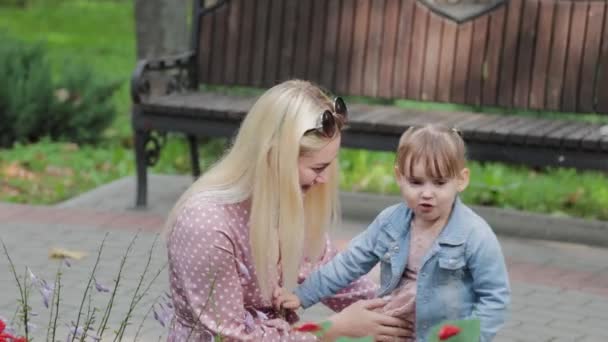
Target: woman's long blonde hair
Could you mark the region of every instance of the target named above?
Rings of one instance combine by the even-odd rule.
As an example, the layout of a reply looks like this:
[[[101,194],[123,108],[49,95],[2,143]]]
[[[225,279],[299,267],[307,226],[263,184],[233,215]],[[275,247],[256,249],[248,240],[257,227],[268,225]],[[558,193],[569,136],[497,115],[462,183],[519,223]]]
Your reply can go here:
[[[326,229],[339,219],[337,159],[328,166],[329,177],[326,183],[315,185],[302,197],[298,173],[298,156],[320,150],[331,141],[316,134],[305,134],[309,129],[314,128],[321,113],[326,110],[334,110],[331,100],[316,86],[306,81],[290,80],[277,85],[268,90],[255,102],[242,123],[233,145],[221,159],[196,181],[189,188],[180,198],[170,214],[166,226],[166,234],[170,234],[178,215],[190,197],[195,195],[204,197],[221,204],[237,203],[251,198],[250,233],[250,243],[258,282],[264,298],[269,299],[278,278],[277,265],[280,259],[283,284],[288,289],[295,287],[300,264],[304,257],[318,258],[324,249]]]

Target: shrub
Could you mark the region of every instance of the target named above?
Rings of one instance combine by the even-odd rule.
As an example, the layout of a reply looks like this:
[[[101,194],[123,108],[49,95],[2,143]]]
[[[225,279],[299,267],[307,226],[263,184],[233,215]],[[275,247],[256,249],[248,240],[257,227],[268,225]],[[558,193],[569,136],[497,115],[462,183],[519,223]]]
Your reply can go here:
[[[54,140],[60,140],[78,143],[94,143],[99,140],[104,129],[112,123],[116,112],[112,100],[113,95],[120,85],[118,81],[111,81],[95,75],[89,66],[67,61],[58,69],[54,71],[48,61],[46,47],[41,43],[29,43],[18,40],[0,32],[0,108],[0,120],[3,124],[0,128],[0,147],[10,147],[16,142],[28,143],[37,141],[41,138],[47,136]]]

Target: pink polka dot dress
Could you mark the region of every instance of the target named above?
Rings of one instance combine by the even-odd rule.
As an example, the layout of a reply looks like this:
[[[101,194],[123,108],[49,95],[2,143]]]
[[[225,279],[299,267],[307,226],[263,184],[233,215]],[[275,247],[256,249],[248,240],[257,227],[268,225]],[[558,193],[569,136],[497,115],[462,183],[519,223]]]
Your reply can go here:
[[[249,244],[249,201],[235,204],[215,204],[200,196],[195,196],[188,200],[178,217],[168,240],[169,276],[175,314],[170,327],[168,341],[213,341],[214,336],[221,335],[224,341],[317,341],[313,334],[294,331],[288,322],[280,317],[269,301],[262,299],[258,285]],[[373,298],[376,290],[376,285],[366,278],[362,278],[323,303],[335,311],[339,311],[357,300]],[[300,269],[299,283],[312,270],[331,259],[336,253],[328,242],[323,257],[315,263],[304,262]]]

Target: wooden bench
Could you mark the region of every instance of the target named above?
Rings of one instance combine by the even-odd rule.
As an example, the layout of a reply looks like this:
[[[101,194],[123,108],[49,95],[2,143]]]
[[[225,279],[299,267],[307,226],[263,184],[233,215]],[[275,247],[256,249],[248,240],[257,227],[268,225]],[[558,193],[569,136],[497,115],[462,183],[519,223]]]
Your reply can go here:
[[[193,174],[199,175],[197,137],[231,137],[255,98],[199,90],[201,84],[267,88],[286,79],[299,78],[313,81],[341,96],[357,95],[388,99],[398,98],[492,107],[584,113],[608,113],[608,8],[605,1],[565,0],[512,0],[472,20],[457,23],[438,15],[419,2],[412,0],[218,0],[194,3],[192,51],[183,55],[151,61],[139,61],[132,77],[133,124],[137,167],[137,206],[146,205],[146,168],[158,158],[164,132],[184,132],[190,143]],[[343,146],[394,151],[400,134],[409,126],[432,122],[455,126],[463,132],[471,159],[524,164],[537,167],[560,166],[608,171],[608,127],[598,124],[515,115],[496,115],[471,112],[442,112],[405,109],[394,106],[359,104],[349,101],[349,128],[343,139]]]

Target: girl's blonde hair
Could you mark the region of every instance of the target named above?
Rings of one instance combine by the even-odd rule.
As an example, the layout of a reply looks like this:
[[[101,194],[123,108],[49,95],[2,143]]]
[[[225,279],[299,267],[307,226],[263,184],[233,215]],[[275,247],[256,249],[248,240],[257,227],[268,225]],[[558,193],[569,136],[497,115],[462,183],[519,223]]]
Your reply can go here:
[[[427,175],[439,179],[452,178],[459,174],[466,164],[466,151],[464,142],[458,131],[442,125],[426,125],[419,127],[411,127],[406,130],[401,137],[399,143],[396,156],[396,167],[401,175],[412,175],[414,166],[422,162],[425,166],[425,171]]]
[[[220,204],[238,203],[251,198],[250,231],[250,244],[258,282],[264,298],[269,299],[278,278],[277,264],[280,260],[283,285],[288,288],[295,288],[300,264],[304,257],[317,258],[324,250],[326,229],[339,219],[337,160],[328,165],[328,181],[311,188],[303,199],[299,182],[298,157],[321,149],[336,137],[327,138],[317,134],[304,134],[315,126],[320,115],[326,110],[334,111],[332,102],[318,87],[306,81],[290,80],[277,85],[266,91],[254,104],[244,119],[232,146],[222,158],[196,181],[181,197],[170,213],[166,226],[166,233],[170,234],[178,215],[189,198],[196,195]]]

